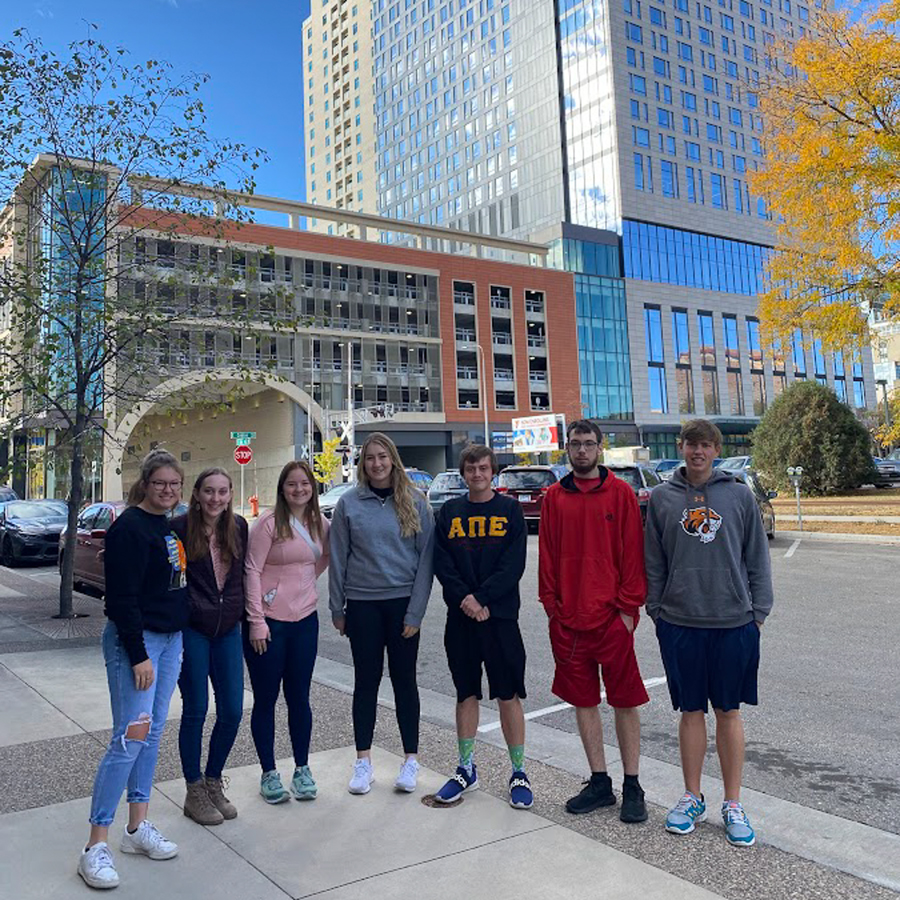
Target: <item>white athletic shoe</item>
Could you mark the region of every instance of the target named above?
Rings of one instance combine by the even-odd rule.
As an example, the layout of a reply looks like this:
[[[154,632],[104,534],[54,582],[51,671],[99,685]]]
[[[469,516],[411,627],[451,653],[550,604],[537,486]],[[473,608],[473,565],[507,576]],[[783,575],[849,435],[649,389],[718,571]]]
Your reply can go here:
[[[166,840],[155,826],[147,820],[143,820],[132,835],[126,830],[122,838],[120,848],[122,852],[134,854],[143,854],[154,860],[166,860],[175,857],[178,852],[178,846],[173,842]]]
[[[353,774],[349,783],[348,788],[350,793],[359,795],[368,793],[375,779],[373,766],[370,759],[360,758],[355,761],[354,765]]]
[[[78,866],[78,873],[88,886],[98,889],[110,889],[119,886],[119,877],[115,867],[112,855],[106,842],[99,842],[82,851]]]
[[[394,785],[396,790],[412,793],[416,789],[417,783],[417,775],[419,768],[418,762],[414,758],[409,758],[402,764]]]

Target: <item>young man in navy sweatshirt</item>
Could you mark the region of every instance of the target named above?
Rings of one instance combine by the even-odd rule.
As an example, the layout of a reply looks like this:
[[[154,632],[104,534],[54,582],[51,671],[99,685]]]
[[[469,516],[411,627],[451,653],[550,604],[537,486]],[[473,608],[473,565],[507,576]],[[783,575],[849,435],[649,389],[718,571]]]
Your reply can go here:
[[[469,494],[446,502],[439,512],[435,528],[434,569],[448,607],[445,635],[445,647],[458,701],[456,715],[460,763],[454,775],[435,796],[438,802],[451,803],[467,791],[477,788],[477,773],[473,758],[482,689],[482,665],[487,673],[490,698],[498,700],[502,730],[507,743],[513,771],[509,779],[510,806],[527,809],[533,805],[533,793],[524,769],[525,720],[520,700],[526,696],[524,681],[526,654],[518,624],[519,582],[525,570],[528,530],[518,501],[493,491],[492,479],[499,469],[493,450],[483,445],[472,445],[461,453],[459,468]]]
[[[646,610],[655,623],[673,707],[681,712],[679,736],[685,793],[666,818],[666,830],[685,835],[706,819],[706,803],[699,784],[707,746],[706,713],[711,702],[716,718],[716,743],[725,789],[722,815],[728,841],[735,846],[751,846],[756,836],[739,800],[744,756],[744,732],[740,709],[742,703],[757,705],[757,673],[760,655],[760,631],[773,604],[769,550],[757,504],[749,487],[728,473],[712,468],[723,442],[719,429],[708,420],[698,419],[684,423],[679,444],[686,464],[651,494],[645,533],[645,561],[648,586]]]

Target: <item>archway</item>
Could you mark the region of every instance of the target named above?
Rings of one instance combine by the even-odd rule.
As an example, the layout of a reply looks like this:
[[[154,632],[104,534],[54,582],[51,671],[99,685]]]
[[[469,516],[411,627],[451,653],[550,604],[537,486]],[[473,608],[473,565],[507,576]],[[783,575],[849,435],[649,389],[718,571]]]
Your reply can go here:
[[[140,421],[157,406],[173,395],[191,388],[210,385],[219,382],[231,382],[248,383],[245,371],[228,367],[187,372],[165,380],[148,393],[147,397],[132,408],[107,435],[104,441],[103,490],[105,498],[112,499],[123,496],[122,471],[127,442]],[[308,393],[294,383],[260,371],[249,383],[266,386],[282,393],[308,413],[321,434],[326,433],[324,412]]]

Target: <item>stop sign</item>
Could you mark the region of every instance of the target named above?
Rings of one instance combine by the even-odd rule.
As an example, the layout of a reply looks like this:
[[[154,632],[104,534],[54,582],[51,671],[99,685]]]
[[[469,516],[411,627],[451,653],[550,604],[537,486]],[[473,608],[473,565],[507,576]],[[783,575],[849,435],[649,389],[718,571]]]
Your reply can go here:
[[[234,458],[237,463],[242,466],[249,464],[252,460],[252,451],[250,447],[246,445],[237,445],[234,451]]]

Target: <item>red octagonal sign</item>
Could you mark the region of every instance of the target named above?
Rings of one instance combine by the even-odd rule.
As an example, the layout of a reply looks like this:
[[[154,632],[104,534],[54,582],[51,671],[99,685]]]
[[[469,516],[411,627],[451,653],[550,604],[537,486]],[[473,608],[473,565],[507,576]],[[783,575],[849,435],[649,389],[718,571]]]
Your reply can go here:
[[[250,447],[246,445],[238,445],[234,451],[234,460],[240,465],[248,465],[252,460],[252,451]]]

